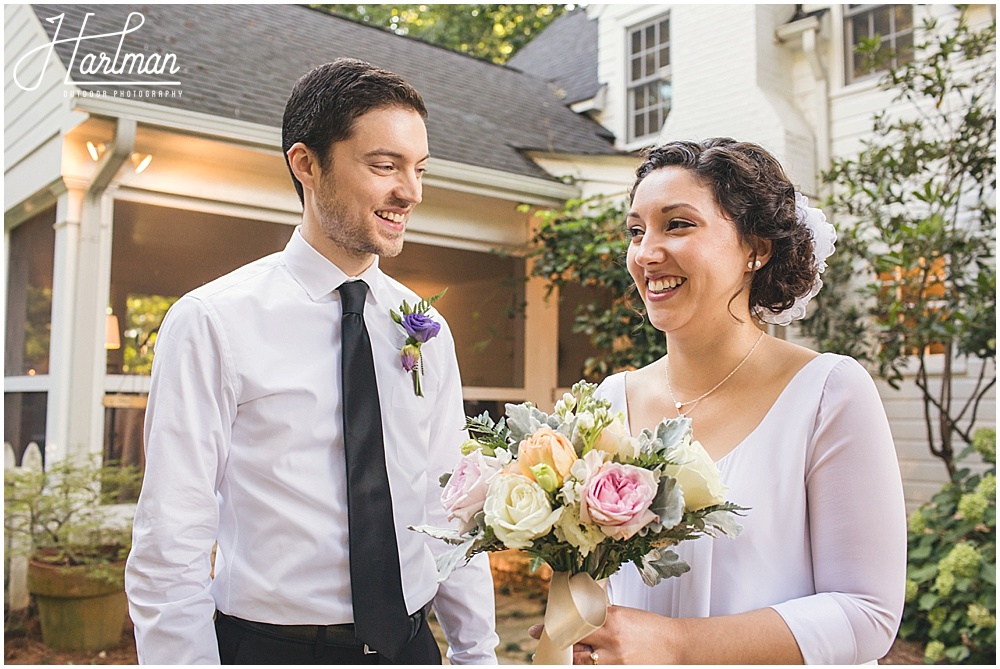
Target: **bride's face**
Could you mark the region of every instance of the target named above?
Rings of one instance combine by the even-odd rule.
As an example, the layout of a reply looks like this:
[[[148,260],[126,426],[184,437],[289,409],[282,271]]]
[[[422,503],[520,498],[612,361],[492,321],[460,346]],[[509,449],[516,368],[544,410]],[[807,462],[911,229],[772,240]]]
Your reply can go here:
[[[709,327],[733,322],[730,312],[745,321],[749,318],[749,289],[745,286],[750,273],[746,264],[754,257],[751,248],[741,240],[734,224],[719,207],[710,188],[703,184],[688,170],[678,167],[665,167],[650,173],[637,187],[625,225],[631,238],[627,254],[627,266],[645,305],[651,323],[660,331],[671,332]],[[736,293],[740,295],[730,305],[730,300]]]

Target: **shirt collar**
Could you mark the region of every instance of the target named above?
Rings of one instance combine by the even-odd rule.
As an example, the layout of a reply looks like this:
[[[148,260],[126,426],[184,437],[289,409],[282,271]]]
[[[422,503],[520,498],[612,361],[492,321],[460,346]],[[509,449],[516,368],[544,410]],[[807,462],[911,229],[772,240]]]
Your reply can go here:
[[[377,255],[373,262],[360,276],[350,277],[337,266],[312,247],[301,235],[300,226],[297,226],[282,253],[282,260],[296,281],[304,288],[311,299],[317,301],[331,294],[345,281],[357,279],[365,280],[369,287],[368,296],[376,305],[388,299],[386,292],[388,288],[385,275],[379,268],[379,259]]]

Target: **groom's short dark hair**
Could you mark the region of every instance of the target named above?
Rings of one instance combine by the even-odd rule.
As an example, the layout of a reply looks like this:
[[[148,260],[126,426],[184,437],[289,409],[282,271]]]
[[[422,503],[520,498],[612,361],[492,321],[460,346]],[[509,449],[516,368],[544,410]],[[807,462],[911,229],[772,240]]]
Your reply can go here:
[[[282,149],[288,165],[287,151],[297,142],[301,142],[317,154],[321,169],[327,169],[331,144],[350,138],[357,118],[372,110],[388,107],[399,107],[412,109],[426,119],[427,111],[421,95],[398,75],[360,60],[349,58],[339,58],[329,63],[316,67],[297,81],[286,104],[282,124]],[[302,185],[292,172],[292,179],[300,200],[304,201]]]

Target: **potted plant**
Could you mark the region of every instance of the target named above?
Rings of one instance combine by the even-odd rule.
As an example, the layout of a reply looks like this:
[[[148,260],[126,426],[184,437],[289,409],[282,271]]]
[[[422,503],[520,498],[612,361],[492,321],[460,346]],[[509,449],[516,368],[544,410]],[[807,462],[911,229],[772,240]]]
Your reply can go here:
[[[11,553],[28,554],[28,589],[36,601],[44,644],[59,650],[98,650],[116,644],[121,635],[127,610],[124,588],[124,562],[130,548],[131,513],[115,503],[124,498],[134,498],[141,480],[141,473],[134,467],[103,466],[87,461],[65,459],[48,465],[43,472],[21,469],[5,471],[5,535]]]

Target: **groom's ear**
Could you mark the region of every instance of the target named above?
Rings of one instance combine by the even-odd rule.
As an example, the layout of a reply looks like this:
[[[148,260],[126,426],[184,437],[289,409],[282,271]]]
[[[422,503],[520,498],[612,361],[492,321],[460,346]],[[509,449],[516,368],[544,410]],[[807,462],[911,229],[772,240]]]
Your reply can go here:
[[[316,183],[320,176],[320,161],[311,149],[301,142],[295,142],[286,153],[290,170],[296,178],[304,188],[314,192]]]

